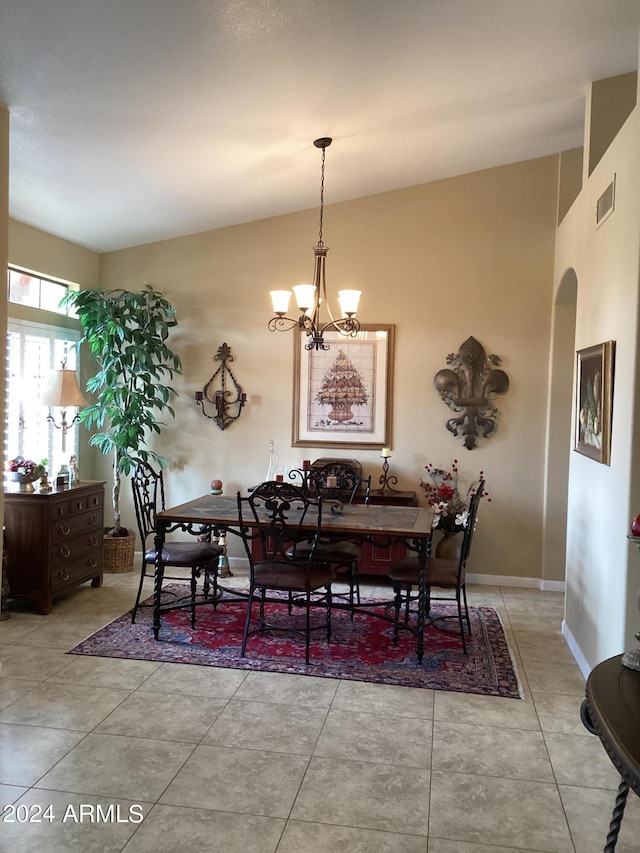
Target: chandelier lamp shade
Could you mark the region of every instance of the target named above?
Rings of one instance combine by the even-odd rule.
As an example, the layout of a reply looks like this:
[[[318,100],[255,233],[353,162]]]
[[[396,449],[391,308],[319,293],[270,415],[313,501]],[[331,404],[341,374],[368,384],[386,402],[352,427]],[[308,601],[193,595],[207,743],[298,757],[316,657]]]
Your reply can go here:
[[[66,361],[62,361],[61,369],[57,369],[52,372],[49,382],[42,395],[40,401],[42,405],[61,409],[60,416],[60,424],[56,423],[54,415],[50,413],[47,418],[55,428],[61,430],[62,440],[62,453],[66,451],[66,434],[68,430],[79,418],[78,412],[69,423],[67,420],[66,407],[83,407],[89,405],[79,388],[76,370],[66,369]]]
[[[325,273],[325,265],[328,248],[323,242],[324,190],[326,148],[332,144],[332,138],[324,137],[315,140],[313,144],[322,151],[319,234],[318,244],[314,247],[314,275],[312,284],[300,284],[289,290],[276,290],[270,292],[274,315],[269,322],[268,326],[271,331],[287,331],[298,328],[306,334],[309,339],[305,346],[307,350],[329,350],[329,346],[324,340],[325,331],[333,331],[348,336],[355,337],[360,329],[360,324],[356,317],[361,291],[355,290],[342,290],[337,293],[341,316],[334,318],[328,302]],[[300,313],[297,318],[287,317],[292,290]],[[323,320],[321,313],[324,308],[329,318]]]

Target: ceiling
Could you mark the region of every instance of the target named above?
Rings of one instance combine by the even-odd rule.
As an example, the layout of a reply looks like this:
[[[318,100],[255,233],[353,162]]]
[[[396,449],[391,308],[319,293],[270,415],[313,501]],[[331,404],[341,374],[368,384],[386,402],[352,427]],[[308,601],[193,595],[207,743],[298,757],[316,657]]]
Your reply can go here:
[[[319,136],[333,136],[334,144],[327,150],[325,200],[327,204],[553,153],[583,144],[584,96],[591,81],[636,69],[639,49],[640,0],[180,0],[0,0],[0,99],[10,110],[10,217],[101,252],[315,207],[319,202],[320,153],[311,142]]]

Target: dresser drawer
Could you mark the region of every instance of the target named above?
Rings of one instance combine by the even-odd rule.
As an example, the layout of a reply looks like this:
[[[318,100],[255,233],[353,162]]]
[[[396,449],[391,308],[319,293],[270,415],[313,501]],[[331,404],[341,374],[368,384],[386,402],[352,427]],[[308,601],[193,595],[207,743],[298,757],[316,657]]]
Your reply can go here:
[[[81,494],[75,495],[70,498],[70,510],[71,514],[81,513],[87,510],[96,509],[102,507],[103,497],[103,491],[83,495]]]
[[[51,515],[52,519],[65,517],[69,515],[71,510],[70,504],[69,500],[57,500],[51,509]]]
[[[101,530],[102,524],[102,515],[101,510],[98,509],[78,514],[73,514],[54,522],[51,527],[51,539],[53,543],[56,543],[70,539],[88,531]]]
[[[76,559],[71,559],[58,566],[51,569],[50,576],[50,588],[52,592],[56,591],[67,585],[71,585],[83,580],[90,579],[93,575],[101,572],[101,551],[97,550]]]
[[[51,551],[51,564],[54,568],[61,564],[67,560],[72,560],[88,552],[101,549],[102,531],[96,529],[71,538],[64,539],[53,544]]]

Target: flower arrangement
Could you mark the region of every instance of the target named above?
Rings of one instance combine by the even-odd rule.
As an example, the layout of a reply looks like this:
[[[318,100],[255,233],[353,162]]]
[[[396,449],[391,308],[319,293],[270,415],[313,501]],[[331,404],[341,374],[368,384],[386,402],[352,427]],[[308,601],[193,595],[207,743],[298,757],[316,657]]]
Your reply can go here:
[[[42,460],[39,464],[22,456],[18,456],[8,462],[6,467],[9,472],[19,475],[22,480],[26,482],[32,482],[41,477],[46,473],[46,468],[47,460]]]
[[[458,460],[454,459],[450,470],[435,467],[429,463],[425,466],[428,476],[427,480],[420,479],[420,486],[424,489],[428,505],[433,506],[435,510],[433,525],[437,529],[448,532],[457,532],[463,529],[467,518],[469,501],[475,492],[479,481],[484,479],[484,472],[480,471],[478,479],[470,484],[463,497],[459,489],[458,482],[459,471],[458,466]],[[491,500],[485,486],[484,496]]]

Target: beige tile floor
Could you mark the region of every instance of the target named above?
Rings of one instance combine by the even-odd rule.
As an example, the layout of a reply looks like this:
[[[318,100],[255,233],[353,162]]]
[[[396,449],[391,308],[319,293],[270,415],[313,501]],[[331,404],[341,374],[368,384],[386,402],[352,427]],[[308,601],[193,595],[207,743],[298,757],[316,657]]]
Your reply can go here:
[[[0,625],[0,802],[17,806],[1,813],[0,851],[122,851],[163,851],[231,853],[494,853],[596,853],[603,850],[618,778],[598,739],[588,734],[578,718],[585,683],[560,634],[563,595],[515,588],[472,587],[470,603],[495,606],[501,614],[524,687],[524,701],[289,675],[65,655],[67,649],[132,606],[137,578],[112,573],[99,590],[86,585],[55,604],[52,614],[43,618],[22,606]],[[617,852],[640,852],[640,801],[631,793]]]

